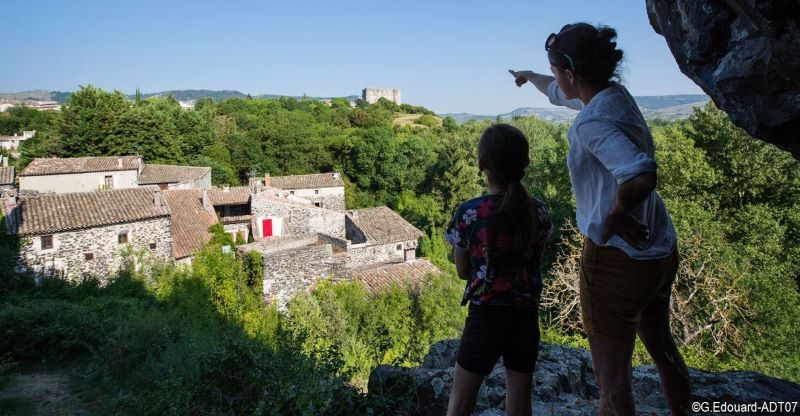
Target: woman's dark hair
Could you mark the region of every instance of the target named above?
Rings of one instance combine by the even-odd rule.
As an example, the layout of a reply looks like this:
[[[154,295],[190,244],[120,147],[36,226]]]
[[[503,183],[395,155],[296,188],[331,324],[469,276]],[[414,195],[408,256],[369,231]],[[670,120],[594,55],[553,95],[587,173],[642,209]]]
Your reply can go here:
[[[605,26],[596,27],[587,23],[580,22],[564,26],[555,38],[548,50],[548,57],[552,65],[562,69],[571,69],[575,74],[579,75],[592,84],[599,85],[606,84],[613,79],[619,80],[618,66],[623,57],[623,51],[616,48],[616,41],[617,33],[613,28]]]
[[[519,266],[539,252],[535,246],[537,231],[536,216],[528,192],[520,182],[529,163],[529,146],[526,137],[518,128],[505,124],[495,124],[484,130],[478,144],[478,156],[481,162],[490,173],[492,179],[497,185],[506,189],[505,195],[500,205],[495,212],[495,219],[499,227],[507,232],[510,237],[507,248],[495,253],[500,264],[512,267]]]

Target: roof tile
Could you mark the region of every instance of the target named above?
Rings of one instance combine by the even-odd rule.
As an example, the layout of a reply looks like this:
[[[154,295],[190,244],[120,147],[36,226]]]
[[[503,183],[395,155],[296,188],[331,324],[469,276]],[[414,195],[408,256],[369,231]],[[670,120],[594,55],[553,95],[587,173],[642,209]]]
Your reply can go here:
[[[32,197],[21,197],[18,204],[10,210],[11,223],[15,225],[14,231],[20,235],[37,235],[76,230],[108,225],[126,223],[170,215],[167,206],[155,206],[154,193],[158,190],[151,187],[64,194],[49,194]]]
[[[173,165],[164,165],[144,164],[144,166],[138,180],[140,185],[167,183],[177,183],[194,181],[203,177],[212,171],[210,167],[183,166]]]
[[[348,211],[347,215],[359,229],[363,232],[368,244],[384,244],[418,239],[423,233],[392,210],[384,205],[379,207],[369,208],[351,211]]]
[[[208,189],[208,196],[213,206],[228,205],[244,205],[249,203],[250,199],[250,191],[248,187],[244,186],[238,187],[229,187],[227,191],[220,188],[214,188]]]
[[[280,176],[270,178],[270,185],[277,188],[284,189],[307,189],[333,187],[343,187],[344,183],[340,174],[334,172],[326,173],[302,175]]]
[[[90,157],[68,158],[34,158],[18,176],[35,176],[108,171],[138,170],[142,160],[137,156],[111,156],[109,157]]]
[[[15,171],[14,167],[0,167],[0,185],[14,185],[14,177]]]
[[[408,262],[388,264],[362,268],[352,270],[348,273],[351,278],[364,284],[369,291],[373,293],[381,292],[389,290],[393,285],[415,289],[419,289],[422,283],[424,283],[427,275],[442,273],[437,267],[426,258],[420,258]]]
[[[203,208],[202,201],[202,195],[203,189],[183,189],[179,190],[167,190],[162,192],[170,209],[171,227],[173,239],[173,252],[176,259],[192,256],[204,246],[211,238],[211,234],[207,228],[217,223],[217,217],[212,208]]]

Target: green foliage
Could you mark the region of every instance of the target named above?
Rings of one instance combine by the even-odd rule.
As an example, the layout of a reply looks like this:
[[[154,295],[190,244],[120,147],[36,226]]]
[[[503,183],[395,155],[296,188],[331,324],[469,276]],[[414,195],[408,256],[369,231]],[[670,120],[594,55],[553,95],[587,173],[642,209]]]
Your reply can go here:
[[[329,281],[321,282],[312,293],[304,293],[297,296],[290,302],[284,324],[287,332],[302,346],[302,352],[320,362],[332,363],[340,367],[339,374],[350,378],[358,385],[365,386],[369,372],[379,364],[390,364],[406,366],[419,365],[431,344],[437,341],[458,336],[465,320],[465,309],[459,305],[463,284],[452,276],[452,275],[429,276],[429,280],[419,293],[407,291],[398,287],[393,287],[388,291],[375,294],[369,294],[359,282],[333,283]]]
[[[152,414],[297,414],[304,415],[365,413],[363,396],[334,375],[336,370],[296,354],[297,348],[286,338],[281,336],[275,311],[264,308],[259,296],[246,285],[246,276],[237,260],[210,249],[198,255],[191,269],[166,268],[149,277],[123,274],[101,287],[94,281],[73,284],[58,280],[46,280],[39,287],[22,290],[0,298],[0,324],[5,330],[0,342],[3,371],[18,363],[39,362],[44,359],[68,360],[88,356],[90,365],[81,380],[85,390],[94,397],[97,413]]]
[[[215,223],[214,225],[210,226],[208,230],[212,235],[211,239],[209,241],[209,245],[224,246],[229,246],[232,248],[235,244],[231,235],[226,232],[223,225],[220,223]]]

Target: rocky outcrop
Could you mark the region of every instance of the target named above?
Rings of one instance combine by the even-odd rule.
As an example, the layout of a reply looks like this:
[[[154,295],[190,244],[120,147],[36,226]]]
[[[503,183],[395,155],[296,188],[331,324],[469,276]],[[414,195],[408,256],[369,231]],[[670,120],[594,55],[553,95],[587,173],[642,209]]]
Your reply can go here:
[[[755,137],[772,143],[792,153],[794,157],[800,159],[800,93],[800,32],[800,3],[792,0],[646,0],[650,22],[656,32],[664,36],[682,72],[700,86],[722,110],[729,114],[733,122]]]
[[[599,393],[594,377],[590,354],[587,350],[542,343],[535,373],[535,385],[533,395],[533,413],[539,415],[593,415]],[[452,381],[453,369],[458,344],[458,340],[448,340],[433,345],[420,368],[407,369],[385,365],[375,369],[370,376],[368,388],[370,395],[392,398],[410,414],[431,415],[445,414]],[[777,401],[800,401],[800,385],[769,377],[753,372],[734,372],[712,373],[691,369],[691,377],[696,402],[747,403]],[[667,405],[663,397],[657,372],[654,366],[647,365],[634,368],[633,373],[634,396],[639,414],[654,415],[668,415]],[[502,363],[498,363],[481,388],[475,413],[482,416],[504,415],[505,373]]]

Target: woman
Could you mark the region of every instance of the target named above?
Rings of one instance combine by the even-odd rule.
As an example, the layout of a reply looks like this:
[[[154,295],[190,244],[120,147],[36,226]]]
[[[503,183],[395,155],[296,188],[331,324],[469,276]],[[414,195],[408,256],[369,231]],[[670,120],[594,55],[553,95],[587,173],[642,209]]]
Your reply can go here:
[[[676,232],[664,204],[654,190],[657,178],[652,136],[634,100],[623,86],[613,81],[623,54],[616,46],[614,29],[577,23],[564,26],[559,33],[549,35],[545,45],[553,77],[529,71],[510,71],[519,87],[529,81],[554,104],[580,110],[568,132],[569,148],[567,162],[575,196],[577,224],[585,239],[581,263],[580,296],[583,326],[589,340],[596,378],[600,389],[599,414],[635,415],[635,408],[631,388],[631,359],[637,333],[657,366],[666,398],[673,415],[688,414],[690,395],[688,371],[675,345],[669,327],[669,299],[678,264]]]
[[[527,139],[521,131],[509,125],[497,124],[486,129],[478,144],[478,167],[487,177],[487,192],[483,196],[463,202],[456,210],[446,234],[447,239],[454,249],[454,257],[458,275],[467,282],[461,305],[471,304],[459,347],[447,415],[471,415],[483,377],[489,374],[501,355],[506,369],[506,410],[508,415],[530,415],[532,379],[539,344],[538,303],[542,285],[539,269],[542,250],[552,228],[547,207],[542,201],[530,197],[520,182],[529,163]]]

